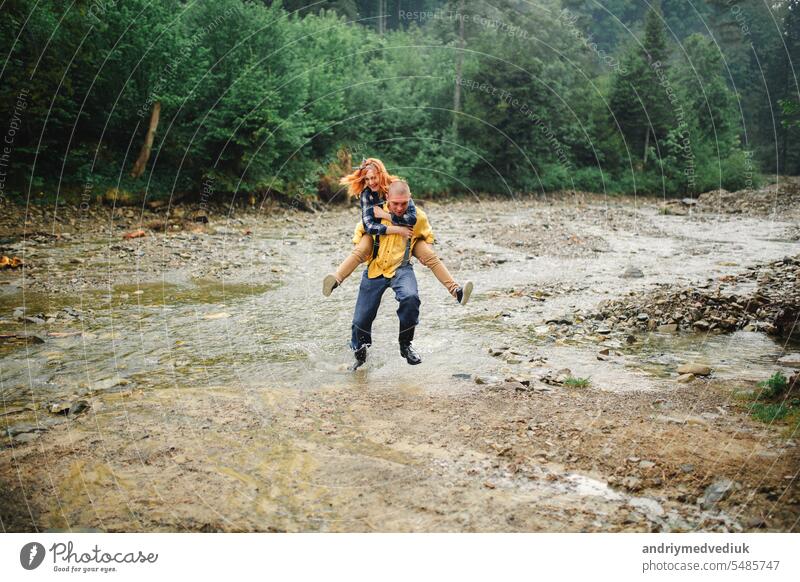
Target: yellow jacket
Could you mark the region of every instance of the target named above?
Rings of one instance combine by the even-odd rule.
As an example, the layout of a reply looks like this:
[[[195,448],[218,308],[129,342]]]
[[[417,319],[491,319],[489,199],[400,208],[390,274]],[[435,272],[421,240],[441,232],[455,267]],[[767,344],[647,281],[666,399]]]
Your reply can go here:
[[[399,235],[379,235],[379,246],[377,258],[373,261],[370,252],[370,262],[368,268],[368,278],[375,278],[382,275],[387,278],[393,277],[397,269],[401,265],[405,251],[406,240]],[[435,238],[425,212],[417,206],[417,221],[414,227],[411,242],[411,252],[418,240],[423,240],[431,245]],[[353,243],[357,244],[365,234],[363,222],[359,221],[353,236]],[[392,224],[391,220],[382,219],[381,223],[388,226]],[[385,202],[383,207],[388,213],[388,206]]]

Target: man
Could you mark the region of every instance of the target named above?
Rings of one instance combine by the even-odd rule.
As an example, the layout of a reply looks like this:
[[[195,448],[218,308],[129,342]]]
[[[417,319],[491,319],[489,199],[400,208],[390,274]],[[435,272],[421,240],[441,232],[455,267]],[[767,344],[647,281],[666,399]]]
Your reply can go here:
[[[399,334],[400,353],[412,366],[421,363],[421,358],[411,344],[418,321],[420,302],[416,278],[410,260],[415,243],[422,239],[432,245],[434,237],[425,213],[418,207],[416,224],[402,231],[402,234],[389,234],[376,236],[368,266],[362,277],[352,325],[351,347],[354,351],[356,360],[351,369],[356,369],[366,361],[368,346],[372,344],[371,330],[384,292],[391,287],[399,304],[397,311],[400,325]],[[407,182],[395,181],[389,187],[384,209],[396,217],[402,217],[407,209],[411,195]],[[353,242],[357,244],[363,235],[363,223],[356,230]],[[389,220],[384,219],[384,223],[391,224]]]

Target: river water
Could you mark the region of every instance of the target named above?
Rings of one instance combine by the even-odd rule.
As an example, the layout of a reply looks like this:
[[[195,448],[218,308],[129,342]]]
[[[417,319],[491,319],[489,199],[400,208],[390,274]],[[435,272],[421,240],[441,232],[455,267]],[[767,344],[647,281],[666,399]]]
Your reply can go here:
[[[279,271],[279,276],[260,277],[258,267],[233,281],[196,279],[140,257],[136,276],[114,274],[121,262],[107,253],[108,241],[84,239],[37,249],[36,260],[63,272],[90,270],[107,273],[107,284],[68,294],[26,292],[24,275],[0,287],[0,333],[37,334],[45,342],[7,341],[0,344],[0,390],[6,426],[42,420],[45,407],[54,402],[118,393],[171,394],[182,391],[195,396],[222,386],[245,396],[250,413],[266,422],[282,415],[301,394],[370,391],[415,398],[443,395],[468,397],[482,388],[473,381],[476,376],[503,377],[568,367],[573,376],[591,378],[593,389],[614,392],[652,390],[671,385],[678,364],[689,361],[708,363],[720,378],[763,379],[776,370],[775,360],[791,348],[760,333],[742,332],[726,335],[646,334],[632,347],[622,346],[625,362],[600,362],[595,356],[598,346],[592,339],[567,341],[536,331],[549,319],[664,282],[683,284],[736,273],[750,265],[797,252],[797,243],[773,235],[789,225],[747,217],[702,219],[659,215],[654,208],[600,205],[553,208],[542,204],[516,213],[508,205],[459,203],[451,206],[432,204],[425,206],[440,242],[438,252],[459,280],[473,279],[476,290],[470,305],[459,306],[424,267],[415,265],[423,305],[415,344],[424,359],[423,365],[411,367],[398,354],[396,303],[389,289],[374,327],[375,343],[366,366],[355,373],[346,370],[353,358],[347,346],[361,269],[329,298],[321,296],[321,279],[347,252],[347,232],[357,215],[347,210],[309,218],[307,232],[271,218],[254,227],[252,236],[217,235],[218,255],[228,261],[243,261],[242,257],[266,257],[262,272]],[[569,491],[617,500],[604,483],[574,474],[565,481],[579,483]],[[569,231],[581,241],[572,246],[558,238],[545,238],[544,246],[534,244],[544,223]],[[43,324],[16,321],[19,313],[54,315],[64,307],[78,311],[80,318],[61,316]],[[497,344],[520,349],[520,361],[501,361],[488,353]],[[245,482],[254,469],[243,461],[224,468]],[[547,289],[544,302],[513,292],[519,289]],[[642,269],[643,278],[623,279],[620,275],[630,266]],[[69,264],[73,257],[83,257],[84,263]],[[351,447],[364,448],[356,438]]]

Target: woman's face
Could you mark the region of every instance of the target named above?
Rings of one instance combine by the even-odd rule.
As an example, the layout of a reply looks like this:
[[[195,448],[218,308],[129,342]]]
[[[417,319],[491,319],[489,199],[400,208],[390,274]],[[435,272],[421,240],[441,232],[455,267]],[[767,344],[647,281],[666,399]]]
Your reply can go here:
[[[366,179],[366,184],[372,191],[376,191],[378,187],[379,181],[378,173],[374,167],[370,166],[367,170]]]

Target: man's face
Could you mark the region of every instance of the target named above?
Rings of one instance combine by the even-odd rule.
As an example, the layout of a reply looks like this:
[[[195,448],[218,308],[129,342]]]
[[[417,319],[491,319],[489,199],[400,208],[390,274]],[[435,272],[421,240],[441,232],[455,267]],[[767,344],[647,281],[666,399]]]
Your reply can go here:
[[[399,217],[405,213],[408,207],[410,198],[407,194],[390,194],[387,200],[389,212]]]

